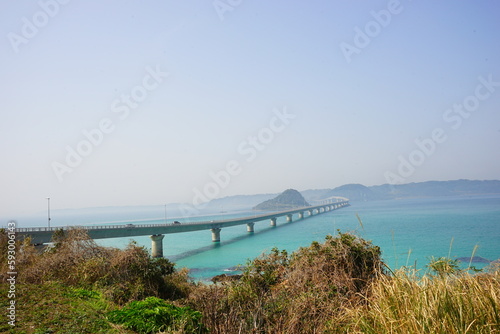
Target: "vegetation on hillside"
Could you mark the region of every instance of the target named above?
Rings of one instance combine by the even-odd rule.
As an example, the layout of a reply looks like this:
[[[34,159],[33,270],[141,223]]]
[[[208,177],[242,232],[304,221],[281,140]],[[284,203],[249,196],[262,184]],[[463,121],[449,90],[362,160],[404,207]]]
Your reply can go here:
[[[100,247],[81,231],[75,230],[65,235],[59,235],[57,246],[40,254],[28,241],[18,243],[16,249],[16,327],[12,329],[4,315],[0,324],[0,332],[13,333],[292,333],[500,333],[500,269],[492,268],[487,272],[473,275],[457,266],[455,260],[439,258],[433,259],[425,273],[407,269],[393,273],[386,270],[378,247],[351,234],[341,233],[334,237],[328,236],[323,243],[315,242],[292,253],[277,249],[248,262],[240,276],[210,284],[201,284],[190,281],[185,270],[178,270],[167,259],[151,259],[147,250],[132,243],[124,250]],[[7,235],[0,232],[0,276],[0,307],[5,310],[9,304],[7,277]]]
[[[380,249],[363,240],[348,234],[341,234],[336,238],[329,236],[323,244],[315,242],[309,247],[301,249],[290,255],[286,252],[273,249],[271,253],[260,257],[248,263],[240,280],[214,285],[198,287],[191,296],[190,303],[205,315],[207,325],[215,333],[312,333],[339,328],[345,325],[345,310],[365,301],[360,297],[369,294],[369,288],[373,281],[383,274]]]
[[[258,210],[284,210],[299,207],[309,206],[310,205],[298,191],[293,189],[288,189],[276,197],[263,202],[254,207],[253,209]]]

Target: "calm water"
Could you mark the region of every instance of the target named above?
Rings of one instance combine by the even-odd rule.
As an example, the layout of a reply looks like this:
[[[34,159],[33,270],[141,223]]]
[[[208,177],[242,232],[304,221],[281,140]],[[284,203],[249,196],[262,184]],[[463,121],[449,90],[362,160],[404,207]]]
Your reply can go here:
[[[422,270],[431,256],[471,257],[476,246],[475,255],[491,260],[500,259],[500,197],[463,197],[453,198],[425,199],[353,203],[350,207],[287,224],[283,218],[279,218],[277,228],[271,228],[268,221],[257,222],[254,234],[247,233],[245,225],[222,229],[220,243],[211,243],[211,231],[205,231],[177,234],[166,234],[164,241],[164,255],[182,267],[190,268],[192,277],[203,280],[222,273],[240,264],[244,265],[249,258],[253,258],[276,247],[290,251],[309,245],[313,241],[322,241],[327,234],[336,234],[338,229],[344,232],[353,232],[381,247],[383,252],[383,258],[390,267],[395,268],[406,265],[415,265]],[[101,242],[106,245],[124,246],[130,241],[113,239]],[[138,243],[150,248],[150,239],[146,237],[137,237]],[[233,216],[252,215],[252,212],[235,215],[225,215],[226,218]],[[361,218],[363,225],[359,224],[356,214]],[[220,218],[222,216],[211,216],[207,219]],[[480,268],[482,264],[474,264]]]
[[[491,260],[500,259],[500,196],[472,197],[356,202],[349,207],[286,224],[284,217],[278,220],[278,227],[271,228],[268,220],[255,223],[255,233],[247,233],[245,225],[221,229],[221,243],[211,243],[211,231],[203,231],[165,235],[163,243],[165,256],[177,263],[177,267],[186,267],[190,269],[192,278],[203,280],[222,273],[240,264],[244,265],[248,259],[269,251],[274,247],[293,251],[314,241],[322,241],[327,234],[336,235],[337,229],[343,232],[353,232],[381,247],[385,262],[392,268],[408,265],[423,269],[431,256],[471,257],[476,246],[475,255]],[[102,245],[118,247],[125,247],[131,238],[101,240],[97,241]],[[217,219],[253,215],[252,211],[236,214],[209,216],[201,218],[190,218],[189,221]],[[138,244],[151,248],[150,237],[134,237]],[[161,219],[149,219],[143,223],[161,222]],[[362,219],[362,227],[357,219],[356,214]],[[475,263],[476,267],[482,267],[480,263]]]

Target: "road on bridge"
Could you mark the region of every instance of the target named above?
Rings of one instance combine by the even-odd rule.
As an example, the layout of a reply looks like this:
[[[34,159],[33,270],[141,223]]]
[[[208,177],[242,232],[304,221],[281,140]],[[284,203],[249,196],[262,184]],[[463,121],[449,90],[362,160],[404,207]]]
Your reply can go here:
[[[113,225],[82,226],[48,227],[17,228],[16,233],[18,237],[31,237],[32,244],[41,244],[51,242],[53,233],[59,230],[82,229],[86,230],[92,239],[100,239],[139,236],[149,235],[152,240],[152,252],[155,257],[162,256],[162,240],[165,234],[189,232],[203,230],[211,230],[212,234],[212,241],[216,242],[220,241],[220,232],[222,228],[247,224],[247,232],[253,232],[255,222],[266,220],[271,220],[271,226],[276,226],[276,218],[286,216],[288,222],[292,221],[293,214],[298,214],[299,219],[301,219],[338,209],[349,205],[349,200],[343,200],[319,205],[304,207],[288,210],[276,212],[271,212],[259,215],[247,217],[222,220],[215,220],[189,223],[175,224],[135,224]],[[310,216],[303,216],[306,211]]]

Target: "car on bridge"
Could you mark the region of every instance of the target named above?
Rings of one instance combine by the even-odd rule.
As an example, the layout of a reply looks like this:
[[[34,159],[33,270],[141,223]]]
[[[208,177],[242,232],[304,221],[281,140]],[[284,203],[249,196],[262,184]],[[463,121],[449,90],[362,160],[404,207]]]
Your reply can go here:
[[[178,221],[174,221],[173,224],[182,224]]]

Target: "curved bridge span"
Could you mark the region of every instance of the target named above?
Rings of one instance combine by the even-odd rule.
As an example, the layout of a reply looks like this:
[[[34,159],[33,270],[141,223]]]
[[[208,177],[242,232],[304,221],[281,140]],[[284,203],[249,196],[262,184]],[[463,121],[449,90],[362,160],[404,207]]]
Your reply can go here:
[[[50,242],[55,231],[62,230],[67,230],[77,228],[86,230],[92,239],[118,238],[149,235],[152,240],[152,257],[163,257],[163,246],[162,241],[165,234],[189,232],[203,230],[210,230],[212,234],[212,242],[219,242],[222,228],[240,225],[247,225],[247,232],[254,232],[254,226],[256,222],[270,220],[270,226],[276,226],[277,217],[285,216],[288,222],[292,222],[293,215],[297,215],[298,219],[302,219],[341,208],[349,205],[347,198],[339,201],[318,205],[298,208],[290,210],[269,213],[248,217],[187,223],[177,224],[137,224],[115,225],[79,226],[55,227],[16,228],[16,233],[18,237],[31,237],[32,244],[41,244]]]

